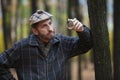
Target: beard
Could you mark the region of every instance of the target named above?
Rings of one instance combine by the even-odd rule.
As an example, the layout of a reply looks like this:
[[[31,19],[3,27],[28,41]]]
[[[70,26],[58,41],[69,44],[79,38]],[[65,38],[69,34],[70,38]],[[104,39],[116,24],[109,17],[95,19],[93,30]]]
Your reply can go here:
[[[40,41],[41,40],[43,43],[47,43],[55,37],[55,31],[50,31],[46,34],[39,33],[38,37]]]

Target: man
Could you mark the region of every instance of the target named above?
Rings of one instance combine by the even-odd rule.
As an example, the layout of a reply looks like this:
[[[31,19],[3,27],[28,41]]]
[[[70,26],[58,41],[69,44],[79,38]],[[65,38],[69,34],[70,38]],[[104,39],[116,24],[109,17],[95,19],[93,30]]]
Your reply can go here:
[[[12,75],[9,71],[8,69],[11,68],[15,68],[17,73],[18,77],[19,80],[67,80],[66,75],[66,64],[65,64],[68,59],[74,56],[85,53],[86,52],[92,47],[92,44],[91,33],[89,29],[76,19],[73,19],[74,26],[73,30],[77,32],[78,33],[78,37],[74,37],[64,36],[60,34],[56,35],[54,29],[52,25],[52,16],[51,14],[44,11],[39,10],[33,14],[30,18],[30,23],[32,30],[33,34],[31,35],[27,38],[15,43],[13,47],[7,50],[0,55],[0,80],[14,80],[13,76]]]

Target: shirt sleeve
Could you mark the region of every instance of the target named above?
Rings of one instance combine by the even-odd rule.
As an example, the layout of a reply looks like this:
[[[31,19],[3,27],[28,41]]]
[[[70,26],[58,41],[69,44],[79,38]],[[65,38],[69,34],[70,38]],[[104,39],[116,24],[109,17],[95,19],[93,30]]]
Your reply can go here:
[[[15,80],[13,77],[13,76],[9,70],[9,68],[15,68],[17,64],[16,62],[20,56],[19,57],[19,53],[20,49],[18,49],[18,44],[15,44],[13,47],[7,50],[0,54],[0,80]]]
[[[77,32],[78,36],[79,37],[64,37],[63,45],[64,51],[65,49],[65,54],[68,58],[81,54],[85,53],[92,48],[93,43],[92,40],[92,34],[89,28],[84,25],[84,30],[81,32]]]

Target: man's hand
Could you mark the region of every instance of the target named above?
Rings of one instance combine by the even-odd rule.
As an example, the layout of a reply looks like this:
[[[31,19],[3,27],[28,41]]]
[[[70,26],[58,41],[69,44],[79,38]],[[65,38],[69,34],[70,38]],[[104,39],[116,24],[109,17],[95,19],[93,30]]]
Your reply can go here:
[[[74,26],[73,30],[77,31],[78,32],[82,32],[84,30],[83,25],[82,23],[75,18],[73,20]]]

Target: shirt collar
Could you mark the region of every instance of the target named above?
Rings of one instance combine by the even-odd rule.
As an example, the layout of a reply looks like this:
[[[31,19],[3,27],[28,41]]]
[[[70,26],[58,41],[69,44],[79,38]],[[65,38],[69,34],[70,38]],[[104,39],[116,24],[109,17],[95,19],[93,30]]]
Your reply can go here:
[[[37,37],[33,34],[32,33],[29,37],[29,45],[34,46],[39,46],[38,42],[37,41]]]
[[[57,34],[51,41],[52,44],[56,44],[60,42],[59,36]]]
[[[37,37],[33,34],[29,36],[29,45],[34,46],[39,46],[39,44],[37,40]],[[59,43],[60,41],[58,36],[56,35],[51,41],[51,42],[53,45]]]

